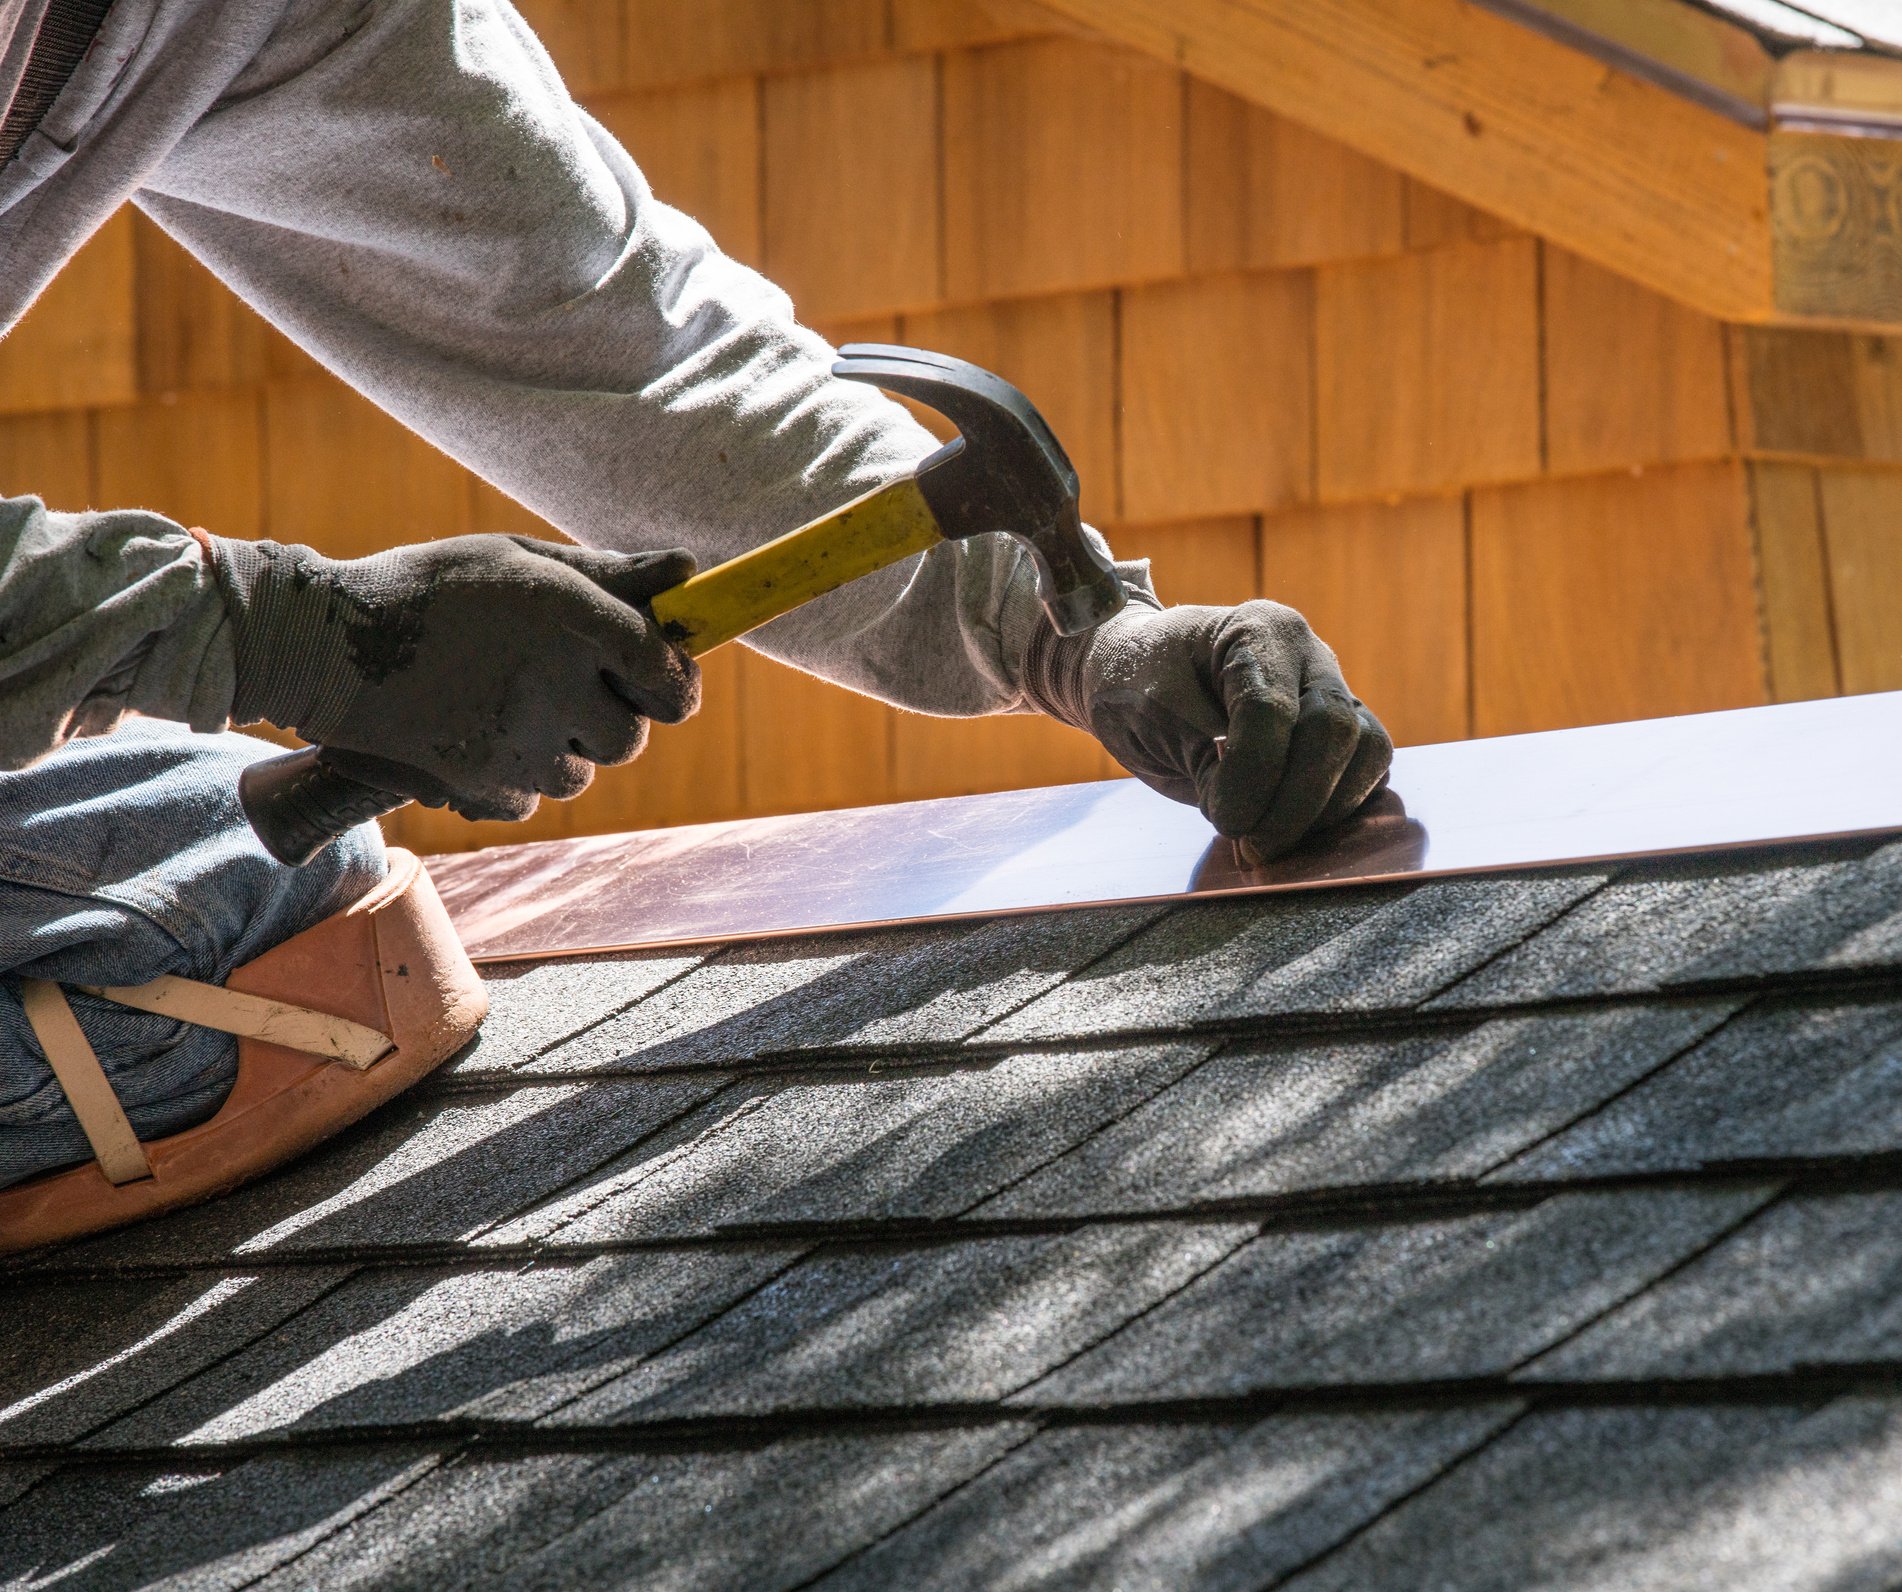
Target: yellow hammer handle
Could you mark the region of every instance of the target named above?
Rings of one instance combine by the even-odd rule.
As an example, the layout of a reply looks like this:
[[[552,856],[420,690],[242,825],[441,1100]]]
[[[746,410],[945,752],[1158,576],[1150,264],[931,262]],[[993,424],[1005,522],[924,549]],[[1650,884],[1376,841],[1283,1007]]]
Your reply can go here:
[[[943,537],[913,477],[877,489],[834,512],[692,578],[652,599],[650,607],[671,640],[691,655],[700,656],[814,598],[938,543]]]

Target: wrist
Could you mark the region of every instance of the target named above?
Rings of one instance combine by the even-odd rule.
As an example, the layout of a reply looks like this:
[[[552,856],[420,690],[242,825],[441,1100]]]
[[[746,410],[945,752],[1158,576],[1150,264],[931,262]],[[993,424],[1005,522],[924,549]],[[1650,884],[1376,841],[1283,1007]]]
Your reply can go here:
[[[1100,656],[1107,658],[1140,643],[1130,632],[1164,611],[1148,579],[1147,562],[1116,565],[1130,600],[1120,612],[1088,631],[1063,637],[1041,611],[1024,655],[1021,686],[1028,701],[1050,717],[1094,734],[1089,708],[1091,700],[1100,684],[1099,649],[1110,648]]]
[[[203,536],[232,625],[234,664],[233,721],[241,724],[265,720],[321,743],[348,710],[361,681],[352,659],[351,632],[372,622],[371,616],[334,575],[334,562],[303,546]]]
[[[1022,685],[1025,697],[1044,714],[1076,728],[1088,730],[1087,701],[1084,679],[1092,632],[1067,637],[1061,635],[1041,612],[1023,658]]]

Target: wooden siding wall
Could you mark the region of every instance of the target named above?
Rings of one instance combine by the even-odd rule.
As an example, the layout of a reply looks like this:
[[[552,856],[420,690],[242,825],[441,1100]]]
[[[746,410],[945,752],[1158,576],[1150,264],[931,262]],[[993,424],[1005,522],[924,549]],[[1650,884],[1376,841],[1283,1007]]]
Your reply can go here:
[[[1403,744],[1902,686],[1902,342],[1725,328],[1149,59],[1098,44],[1015,0],[538,0],[524,6],[582,101],[634,151],[662,196],[699,215],[728,250],[783,282],[806,318],[835,339],[895,338],[965,355],[1016,379],[1045,409],[1077,460],[1091,515],[1123,554],[1150,556],[1166,600],[1224,602],[1267,593],[1305,609]],[[0,348],[0,490],[40,492],[57,506],[146,505],[226,533],[306,540],[338,555],[468,530],[539,528],[532,518],[351,394],[249,313],[141,218],[113,220]],[[1034,718],[942,722],[893,712],[735,649],[709,660],[705,711],[691,726],[657,732],[649,756],[522,826],[476,826],[411,809],[392,828],[426,849],[1105,776],[1115,771],[1089,740]]]

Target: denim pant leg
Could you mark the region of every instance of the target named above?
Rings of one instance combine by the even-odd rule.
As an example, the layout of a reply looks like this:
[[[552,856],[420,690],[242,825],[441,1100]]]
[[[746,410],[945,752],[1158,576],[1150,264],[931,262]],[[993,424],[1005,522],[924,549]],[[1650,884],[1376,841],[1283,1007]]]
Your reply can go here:
[[[36,1043],[20,1004],[20,975],[68,983],[135,984],[168,972],[211,982],[357,899],[384,876],[387,860],[374,824],[357,829],[302,870],[279,865],[260,846],[237,804],[237,778],[246,764],[276,749],[251,737],[194,734],[181,726],[134,719],[108,736],[74,741],[26,770],[0,773],[0,1188],[48,1169],[90,1159],[91,1151]],[[68,992],[74,1009],[141,1138],[180,1131],[214,1114],[236,1078],[236,1041],[222,1034]]]

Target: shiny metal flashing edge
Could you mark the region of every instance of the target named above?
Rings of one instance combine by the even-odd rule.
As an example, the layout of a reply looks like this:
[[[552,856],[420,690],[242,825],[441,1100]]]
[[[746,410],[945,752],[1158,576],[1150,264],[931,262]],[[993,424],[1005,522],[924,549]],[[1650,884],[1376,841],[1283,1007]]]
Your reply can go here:
[[[1097,905],[1318,888],[1902,831],[1902,692],[1401,749],[1389,789],[1361,818],[1271,865],[1253,868],[1193,810],[1123,780],[499,847],[431,859],[431,872],[474,961],[488,963],[679,946],[937,920],[978,918]]]

